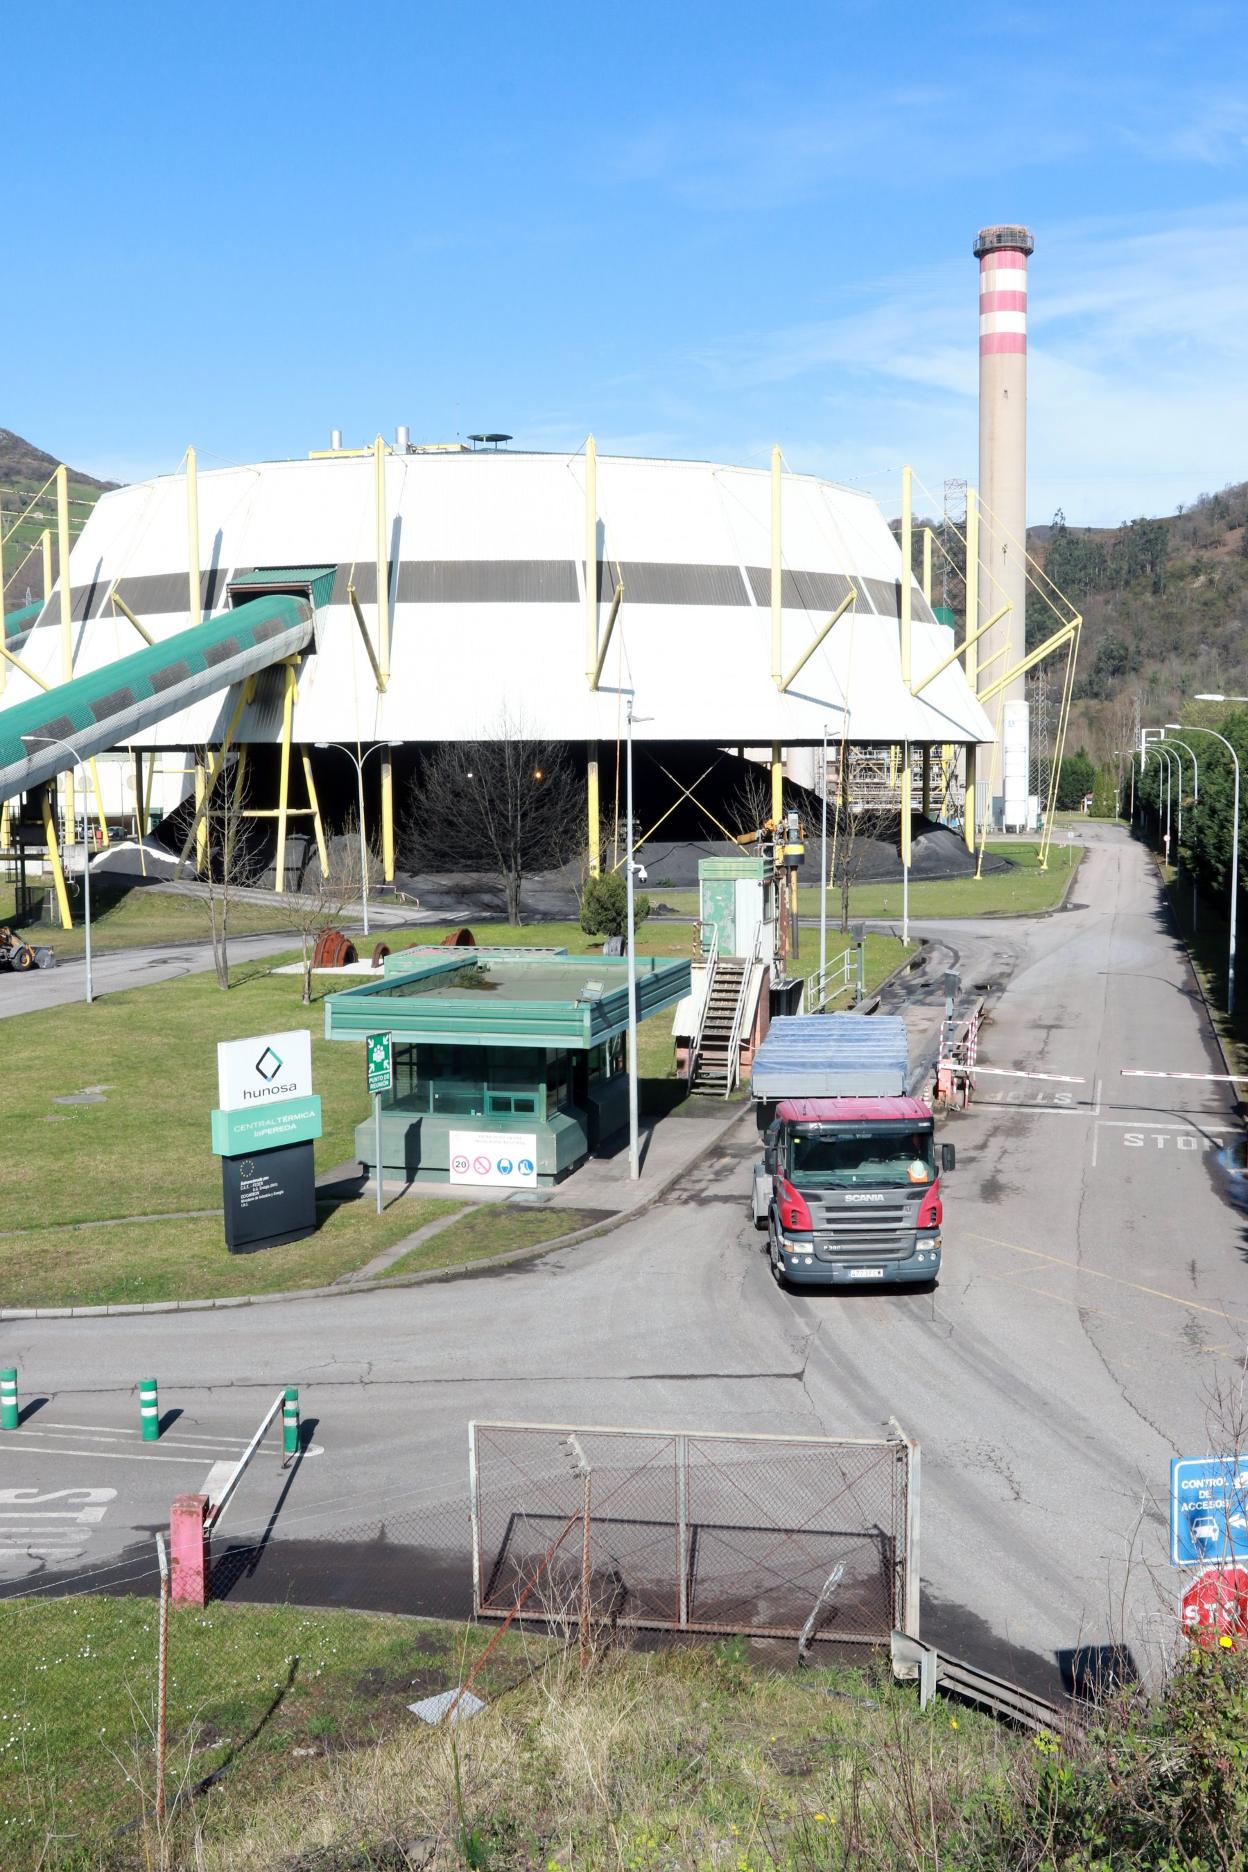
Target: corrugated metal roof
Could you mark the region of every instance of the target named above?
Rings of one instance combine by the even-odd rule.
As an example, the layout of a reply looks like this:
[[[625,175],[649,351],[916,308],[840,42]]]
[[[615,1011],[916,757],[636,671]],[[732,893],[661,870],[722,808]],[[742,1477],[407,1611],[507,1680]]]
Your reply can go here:
[[[754,1056],[751,1074],[751,1096],[768,1101],[862,1095],[901,1097],[906,1094],[907,1042],[905,1024],[899,1017],[835,1015],[778,1016]]]

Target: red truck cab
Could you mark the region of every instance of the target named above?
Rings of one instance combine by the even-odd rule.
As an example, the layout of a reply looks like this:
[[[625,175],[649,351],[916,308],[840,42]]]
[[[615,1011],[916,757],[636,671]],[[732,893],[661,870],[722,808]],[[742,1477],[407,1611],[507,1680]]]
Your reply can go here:
[[[754,1211],[756,1223],[767,1228],[771,1267],[777,1280],[802,1286],[934,1284],[940,1269],[942,1210],[939,1175],[954,1168],[954,1147],[945,1143],[936,1159],[932,1111],[924,1100],[899,1095],[783,1099],[764,1133],[764,1158],[756,1176]]]

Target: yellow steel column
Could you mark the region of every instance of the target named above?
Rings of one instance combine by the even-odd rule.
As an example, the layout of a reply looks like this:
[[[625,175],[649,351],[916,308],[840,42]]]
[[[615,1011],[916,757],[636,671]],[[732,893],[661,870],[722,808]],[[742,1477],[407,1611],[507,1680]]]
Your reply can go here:
[[[911,685],[912,566],[912,469],[906,465],[902,471],[901,551],[902,565],[900,587],[900,646],[901,680],[908,690]]]
[[[771,461],[771,536],[770,597],[771,621],[771,655],[773,680],[778,689],[783,686],[782,619],[782,575],[781,526],[782,512],[781,451],[779,446],[773,446]],[[773,798],[775,783],[773,774]]]
[[[198,626],[202,620],[202,595],[199,550],[200,546],[197,487],[197,467],[196,452],[193,446],[189,446],[185,454],[188,546],[188,608],[190,626]]]
[[[932,600],[932,551],[933,537],[931,529],[925,526],[923,530],[922,555],[922,588],[924,596],[930,607]]]
[[[384,439],[378,434],[373,445],[375,473],[377,615],[378,627],[378,652],[381,686],[383,690],[388,686],[390,668],[389,560],[388,556],[385,447]]]
[[[383,752],[381,764],[382,850],[384,882],[393,883],[395,867],[395,848],[392,765],[390,753],[388,749]]]
[[[135,839],[139,846],[141,876],[146,877],[145,828],[143,809],[143,755],[141,749],[131,749],[133,768],[132,784],[134,795],[133,819]]]
[[[204,763],[197,754],[195,758],[194,781],[194,790],[196,825],[195,836],[196,864],[196,875],[203,876],[207,873],[209,845],[209,832],[206,816],[203,810],[207,787]]]
[[[596,687],[598,668],[598,563],[596,469],[596,444],[594,436],[590,433],[585,444],[585,475],[586,483],[584,576],[585,581],[586,653],[586,675],[591,688]]]
[[[143,803],[142,833],[145,838],[150,827],[151,798],[156,755],[154,751],[148,757]]]
[[[274,888],[277,893],[284,893],[290,762],[295,684],[295,672],[292,664],[286,663],[284,670],[282,736],[281,742]]]
[[[971,639],[979,625],[979,521],[977,489],[968,485],[967,494],[965,587],[965,636]],[[974,852],[976,844],[977,745],[967,744],[965,752],[964,838],[968,851]],[[964,667],[968,686],[974,695],[978,690],[978,641],[969,642],[965,652]]]
[[[70,583],[70,549],[67,470],[64,464],[59,464],[55,473],[57,516],[57,566],[59,582],[62,661],[62,681],[69,682],[73,675],[72,589]],[[66,770],[62,780],[67,836],[72,840],[76,834],[76,821],[74,771],[72,766]],[[84,798],[84,841],[85,837],[86,803]]]
[[[329,862],[323,824],[319,809],[319,802],[315,787],[310,756],[306,748],[301,750],[301,757],[309,805],[312,809],[314,829],[322,878],[327,878],[329,874]]]
[[[912,765],[910,744],[904,741],[901,746],[900,798],[900,829],[901,861],[904,868],[910,868],[912,857]]]
[[[592,877],[599,877],[601,870],[600,833],[600,807],[598,743],[589,743],[587,757],[587,813],[588,859],[589,872]]]
[[[52,807],[50,788],[46,786],[42,789],[41,811],[46,847],[54,881],[62,928],[68,930],[72,928],[72,918],[67,889],[58,846],[56,825]]]
[[[922,785],[922,813],[925,818],[930,818],[932,793],[931,780],[931,744],[924,744],[922,751],[921,781]]]
[[[50,599],[54,582],[53,571],[53,551],[51,530],[46,528],[42,531],[40,539],[42,566],[43,599],[45,603]]]
[[[773,824],[779,837],[783,813],[783,775],[782,752],[780,743],[773,741],[771,756],[771,807]]]
[[[102,787],[96,758],[91,756],[88,763],[91,775],[102,847],[108,849],[110,842],[102,791]],[[86,802],[84,800],[84,837],[85,833]]]

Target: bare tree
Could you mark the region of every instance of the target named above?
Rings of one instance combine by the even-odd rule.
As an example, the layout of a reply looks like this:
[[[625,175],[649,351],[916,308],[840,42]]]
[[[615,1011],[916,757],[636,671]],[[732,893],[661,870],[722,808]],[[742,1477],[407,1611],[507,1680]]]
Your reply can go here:
[[[229,947],[231,912],[240,891],[259,885],[264,867],[253,823],[247,816],[246,764],[235,756],[220,773],[193,821],[187,844],[194,842],[197,828],[202,828],[207,860],[205,874],[197,884],[187,884],[188,893],[201,901],[205,909],[217,982],[222,991],[230,988]],[[198,761],[206,764],[207,750],[197,750]]]
[[[521,887],[526,876],[562,865],[582,848],[584,805],[581,784],[565,744],[526,734],[523,723],[504,713],[487,740],[440,744],[430,751],[412,783],[400,835],[403,862],[409,870],[431,872],[494,871],[504,886],[509,923],[521,924]]]
[[[352,818],[331,852],[329,872],[323,872],[318,861],[305,860],[295,890],[288,889],[273,901],[278,919],[298,936],[301,952],[303,1005],[310,1004],[312,997],[312,962],[316,941],[322,930],[334,926],[356,912],[361,900],[366,865],[370,889],[381,876],[380,852],[367,844],[361,852],[358,823]]]
[[[835,797],[828,800],[829,887],[839,892],[842,934],[849,931],[851,894],[870,849],[890,828],[897,814],[886,805],[855,797],[849,745],[842,743],[837,768]]]

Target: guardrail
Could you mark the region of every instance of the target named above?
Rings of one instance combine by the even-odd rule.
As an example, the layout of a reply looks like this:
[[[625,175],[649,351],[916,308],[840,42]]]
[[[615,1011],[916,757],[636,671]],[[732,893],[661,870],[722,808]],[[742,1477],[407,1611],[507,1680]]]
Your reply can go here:
[[[938,1651],[935,1647],[896,1629],[889,1635],[894,1677],[919,1681],[920,1707],[925,1709],[938,1692],[956,1696],[1034,1733],[1069,1733],[1083,1728],[1081,1720],[1069,1706],[1059,1706],[1015,1684]]]
[[[724,1098],[727,1098],[738,1082],[740,1074],[740,1042],[745,1010],[751,991],[754,970],[761,958],[763,926],[761,922],[756,926],[753,944],[742,975],[727,1056]]]
[[[808,982],[809,1012],[819,1012],[842,994],[852,991],[856,1006],[865,996],[865,952],[862,944],[857,944],[828,961],[823,969],[815,972]]]

